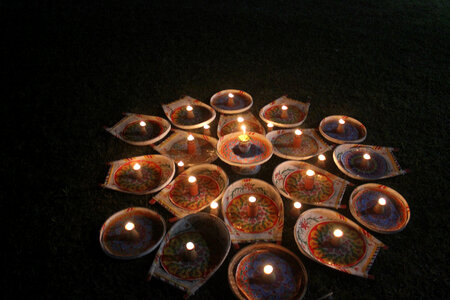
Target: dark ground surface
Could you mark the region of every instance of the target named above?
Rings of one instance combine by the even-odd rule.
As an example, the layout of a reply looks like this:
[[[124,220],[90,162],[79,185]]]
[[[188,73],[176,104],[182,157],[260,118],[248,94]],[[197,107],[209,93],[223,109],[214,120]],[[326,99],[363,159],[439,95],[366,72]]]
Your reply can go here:
[[[302,128],[317,127],[321,119],[331,114],[346,114],[362,121],[368,129],[367,144],[399,147],[398,158],[402,167],[413,169],[408,175],[377,181],[398,190],[408,200],[412,213],[410,223],[403,232],[393,235],[373,234],[391,248],[380,252],[370,272],[376,280],[368,280],[338,272],[310,260],[298,251],[292,232],[295,219],[286,217],[283,245],[298,255],[308,269],[309,281],[306,299],[315,299],[332,291],[336,299],[387,299],[400,298],[445,299],[449,293],[448,158],[448,120],[450,31],[450,8],[447,1],[299,1],[294,5],[278,1],[255,1],[251,4],[204,5],[200,3],[160,4],[113,3],[108,5],[72,3],[53,5],[44,2],[34,6],[2,4],[4,43],[2,49],[6,107],[9,112],[4,125],[7,141],[13,140],[13,148],[4,155],[3,162],[8,179],[4,181],[4,233],[7,237],[2,253],[4,275],[2,293],[5,298],[18,298],[22,293],[31,292],[32,298],[65,299],[181,299],[182,292],[158,280],[144,281],[155,254],[131,261],[112,260],[103,253],[98,242],[99,230],[104,221],[116,211],[132,206],[148,207],[149,196],[134,196],[100,188],[107,171],[106,162],[154,152],[150,147],[135,147],[122,142],[103,130],[103,125],[111,126],[119,120],[123,111],[163,116],[161,105],[186,94],[208,103],[213,93],[228,88],[242,89],[251,94],[255,101],[252,111],[255,115],[263,105],[284,94],[299,100],[311,99],[310,113]],[[236,250],[231,250],[224,265],[191,299],[233,299],[226,277],[227,264]],[[283,160],[274,156],[256,177],[270,182],[273,168]],[[327,170],[337,175],[345,176],[335,167],[328,152]],[[240,178],[218,159],[217,164],[226,170],[232,182]],[[156,204],[154,208],[167,219],[170,215]],[[343,203],[347,203],[352,187],[344,196]],[[352,218],[348,210],[339,210],[343,214]]]

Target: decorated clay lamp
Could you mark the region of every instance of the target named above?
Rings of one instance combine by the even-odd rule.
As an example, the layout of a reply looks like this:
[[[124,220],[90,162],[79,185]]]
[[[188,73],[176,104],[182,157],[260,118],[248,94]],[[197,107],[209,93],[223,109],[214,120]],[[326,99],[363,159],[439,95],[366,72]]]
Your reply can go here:
[[[301,144],[302,140],[302,131],[298,129],[296,129],[294,133],[295,133],[294,138],[293,144],[294,148],[299,148]]]
[[[252,196],[250,196],[248,200],[248,217],[252,218],[256,217],[257,214],[257,210],[256,197]]]
[[[210,214],[217,216],[218,216],[219,209],[218,211],[219,203],[218,205],[217,201],[213,201],[212,203],[211,201],[210,208]]]
[[[273,153],[273,147],[270,141],[263,135],[256,132],[247,132],[247,128],[246,125],[241,125],[240,130],[221,136],[216,146],[218,155],[221,160],[230,165],[233,171],[241,175],[252,175],[258,173],[262,164],[269,160]]]
[[[234,95],[231,93],[228,94],[227,106],[230,107],[234,106],[235,104],[234,99]]]
[[[339,247],[342,243],[342,238],[344,234],[342,230],[340,229],[335,229],[333,232],[333,236],[331,240],[331,243],[333,247]]]
[[[131,222],[127,222],[124,227],[126,231],[127,237],[130,240],[135,241],[139,239],[139,233],[136,231],[135,224]]]
[[[185,246],[185,258],[190,261],[194,261],[197,257],[197,253],[195,249],[195,244],[192,242],[187,242]]]
[[[138,179],[142,179],[143,175],[142,174],[141,165],[139,163],[135,163],[133,166],[133,170],[135,170],[135,175]]]
[[[146,125],[147,125],[145,121],[140,121],[139,125],[141,126],[141,131],[143,135],[147,135]]]
[[[273,123],[269,122],[267,125],[267,132],[271,132],[272,131],[274,127]]]
[[[336,128],[336,132],[340,134],[344,133],[345,120],[341,119],[339,119],[338,122],[338,126]]]
[[[188,181],[190,185],[189,189],[190,193],[191,196],[195,196],[197,195],[199,191],[198,190],[198,185],[197,180],[195,176],[189,176]]]
[[[371,158],[370,154],[366,153],[363,155],[363,159],[361,163],[363,168],[368,168],[370,163]]]
[[[211,136],[210,125],[207,124],[203,126],[203,131],[204,135],[206,135]]]
[[[304,187],[306,190],[310,190],[313,189],[314,183],[315,172],[313,170],[309,169],[306,171],[306,175],[304,179]]]
[[[243,132],[243,134],[238,136],[239,142],[239,150],[243,153],[247,153],[249,150],[251,145],[250,141],[250,137],[246,134],[246,126],[242,124],[241,128]]]
[[[194,139],[193,135],[190,134],[187,138],[187,142],[188,154],[194,154],[196,152],[196,148]]]
[[[384,214],[386,208],[386,204],[387,202],[385,198],[381,197],[380,199],[379,197],[377,204],[373,207],[375,213],[378,214]]]
[[[299,201],[295,201],[293,204],[293,206],[291,210],[291,212],[290,210],[292,216],[297,217],[299,215],[301,207],[302,207],[301,203]]]
[[[189,105],[186,108],[187,113],[187,117],[188,119],[192,119],[194,118],[193,107]]]
[[[183,161],[179,161],[177,164],[177,169],[178,173],[180,173],[184,171],[184,163]]]
[[[282,108],[281,117],[282,119],[286,119],[288,116],[288,107],[286,105],[282,105],[281,110]]]

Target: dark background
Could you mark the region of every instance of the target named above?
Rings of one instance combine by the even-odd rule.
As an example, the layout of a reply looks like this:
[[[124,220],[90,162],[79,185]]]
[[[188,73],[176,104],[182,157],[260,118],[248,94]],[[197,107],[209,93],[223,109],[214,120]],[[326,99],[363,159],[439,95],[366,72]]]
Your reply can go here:
[[[122,142],[103,130],[103,125],[112,126],[127,112],[164,116],[161,105],[187,94],[206,103],[215,92],[228,88],[241,89],[251,94],[254,100],[252,112],[256,115],[262,106],[284,94],[302,101],[311,100],[310,112],[302,128],[316,128],[322,118],[334,114],[345,114],[360,120],[368,129],[366,144],[399,147],[398,158],[402,167],[412,169],[411,174],[378,181],[399,191],[411,206],[411,221],[403,232],[392,235],[373,234],[391,248],[380,252],[370,272],[376,280],[364,279],[338,272],[310,260],[299,252],[292,235],[294,219],[286,216],[283,244],[299,256],[308,270],[309,282],[306,299],[316,299],[330,292],[338,299],[446,298],[449,292],[448,183],[448,119],[450,31],[450,9],[448,1],[429,0],[425,1],[310,1],[306,0],[293,3],[286,1],[255,1],[215,4],[193,1],[156,3],[149,1],[108,2],[103,4],[78,1],[1,4],[2,30],[4,127],[3,184],[3,230],[7,238],[2,250],[4,279],[2,291],[5,298],[17,298],[26,293],[40,299],[180,299],[183,293],[156,279],[146,283],[145,277],[155,254],[131,261],[112,260],[102,252],[98,240],[100,226],[112,213],[130,206],[149,206],[150,196],[134,196],[100,188],[107,171],[106,162],[154,152],[150,147],[135,147]],[[227,264],[236,250],[231,250],[224,265],[191,299],[233,299],[226,277]],[[256,177],[270,182],[273,168],[283,161],[274,156]],[[346,178],[333,163],[329,151],[326,170]],[[218,159],[230,177],[230,183],[240,178]],[[156,204],[153,208],[167,219],[170,215]],[[338,211],[353,219],[347,209]],[[343,199],[348,202],[350,187]]]

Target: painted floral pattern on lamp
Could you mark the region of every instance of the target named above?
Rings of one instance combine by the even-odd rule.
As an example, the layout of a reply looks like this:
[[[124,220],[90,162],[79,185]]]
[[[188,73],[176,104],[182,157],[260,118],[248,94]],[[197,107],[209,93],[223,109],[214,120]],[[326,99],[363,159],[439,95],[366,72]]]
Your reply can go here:
[[[192,197],[189,192],[189,184],[187,181],[187,176],[183,176],[176,179],[174,183],[174,187],[172,189],[169,193],[170,200],[176,205],[183,208],[195,211],[200,209],[207,205],[211,202],[218,197],[221,191],[218,182],[212,178],[208,176],[200,175],[196,175],[197,182],[198,186],[198,194]]]
[[[312,190],[306,190],[304,187],[304,179],[306,175],[307,170],[303,169],[292,172],[286,179],[285,182],[285,190],[294,198],[299,201],[303,203],[318,203],[326,201],[332,196],[334,192],[333,183],[326,175],[322,174],[316,172],[314,180],[314,184]]]
[[[318,152],[319,147],[317,143],[313,138],[306,134],[303,134],[301,143],[300,147],[293,147],[295,134],[294,132],[288,132],[277,137],[274,142],[274,148],[275,146],[280,153],[287,155],[291,155],[301,157],[306,157],[314,155]]]
[[[337,166],[343,173],[352,178],[360,180],[370,180],[387,178],[408,173],[410,169],[402,169],[393,153],[399,150],[395,148],[373,145],[349,144],[343,144],[336,147],[333,152],[333,159]]]
[[[162,171],[161,166],[153,162],[144,160],[139,160],[126,163],[119,168],[115,173],[114,178],[116,184],[122,189],[129,192],[136,192],[140,193],[146,191],[154,189],[160,183]],[[139,163],[141,167],[139,171],[141,174],[141,176],[137,176],[137,171],[133,169],[133,164]]]
[[[133,122],[129,124],[125,127],[121,133],[120,133],[123,139],[135,142],[139,142],[144,141],[151,140],[162,134],[166,128],[162,126],[162,124],[155,121],[147,120],[145,122],[145,127],[140,124],[142,121]]]
[[[288,109],[287,110],[287,116],[288,117],[284,118],[281,117],[282,113],[282,106],[284,105],[277,105],[271,107],[264,112],[264,117],[269,120],[279,123],[284,124],[289,124],[296,123],[304,119],[306,115],[301,109],[294,105],[286,105]]]
[[[341,144],[346,143],[360,143],[364,141],[367,135],[367,130],[363,124],[359,121],[353,118],[343,115],[334,115],[323,118],[319,125],[319,130],[323,137],[329,141],[333,143]]]
[[[203,106],[197,105],[190,105],[193,109],[192,112],[194,116],[193,118],[188,118],[187,106],[181,106],[177,108],[171,113],[170,117],[171,121],[175,124],[184,125],[193,125],[204,122],[211,118],[213,115],[209,109]]]
[[[166,243],[161,256],[161,265],[168,273],[178,278],[185,280],[193,280],[205,277],[209,273],[210,269],[209,267],[210,253],[207,243],[199,232],[185,232],[175,236]],[[186,249],[186,244],[191,241],[195,246],[195,250],[197,253],[196,258],[193,260],[186,259],[185,253]]]
[[[104,126],[105,130],[109,132],[116,137],[127,143],[138,146],[146,146],[157,142],[164,138],[169,133],[171,126],[167,120],[156,116],[128,113],[124,113],[125,116],[117,123],[111,127]]]
[[[272,228],[278,222],[278,209],[274,201],[268,197],[262,194],[242,194],[231,200],[227,208],[226,215],[232,226],[238,230],[247,233],[259,233],[264,232]],[[257,213],[256,217],[252,218],[248,216],[248,198],[254,195],[257,199]]]
[[[235,120],[225,124],[222,128],[219,135],[223,136],[230,133],[241,131],[241,125],[242,124]],[[253,122],[247,121],[245,123],[248,132],[255,132],[261,134],[265,134],[264,130],[261,125]]]
[[[393,197],[383,192],[375,190],[362,190],[353,197],[353,202],[357,215],[365,224],[369,224],[374,227],[379,231],[390,231],[394,232],[403,227],[407,221],[409,207]],[[379,214],[374,211],[374,207],[378,204],[378,200],[382,197],[386,199],[386,206],[383,213]]]
[[[239,289],[246,295],[248,299],[290,299],[298,294],[300,284],[296,274],[298,271],[294,262],[280,252],[273,252],[266,250],[258,250],[243,257],[238,266],[236,272],[236,283]],[[257,278],[264,278],[263,267],[268,264],[273,265],[274,280],[269,282],[262,282]]]
[[[202,163],[209,162],[211,157],[215,155],[215,148],[209,141],[200,138],[196,138],[195,141],[196,145],[195,149],[195,153],[186,158],[188,154],[188,148],[186,140],[180,140],[174,143],[171,148],[166,152],[173,160],[178,161],[182,160],[183,161],[189,161],[190,164],[198,164]]]
[[[382,177],[386,174],[388,170],[388,166],[384,157],[378,153],[364,149],[352,149],[342,154],[341,161],[344,167],[350,172],[359,176],[363,178],[370,179],[376,179]],[[365,162],[364,156],[367,152],[370,152],[370,160]]]
[[[360,132],[352,123],[348,122],[345,123],[342,132],[336,130],[339,125],[339,123],[335,121],[331,121],[329,122],[325,123],[322,128],[323,131],[329,136],[336,139],[345,141],[349,141],[358,140],[360,137]]]
[[[129,259],[140,257],[152,251],[161,241],[165,233],[165,226],[163,218],[157,213],[148,209],[132,207],[118,212],[109,218],[102,227],[100,237],[101,246],[106,253],[114,258]],[[126,226],[128,222],[132,222],[134,229],[134,235],[127,230]]]
[[[229,93],[224,93],[221,95],[215,97],[211,104],[223,110],[239,110],[247,107],[252,104],[252,100],[248,95],[248,94],[242,92],[238,93],[233,93],[233,104],[232,106],[228,106],[229,97]]]
[[[247,153],[242,153],[239,149],[239,142],[238,135],[231,137],[225,136],[221,139],[227,141],[221,143],[218,149],[219,156],[226,158],[227,161],[234,163],[249,164],[256,163],[267,160],[272,154],[269,150],[271,148],[270,142],[251,133],[249,133],[250,141],[251,144],[250,149]]]
[[[317,224],[310,230],[308,238],[308,245],[312,255],[318,260],[326,264],[342,267],[347,267],[355,265],[363,258],[366,251],[366,246],[364,238],[356,229],[344,223],[340,222],[329,221]],[[339,246],[332,246],[333,232],[336,228],[338,228],[343,231],[342,242]]]

